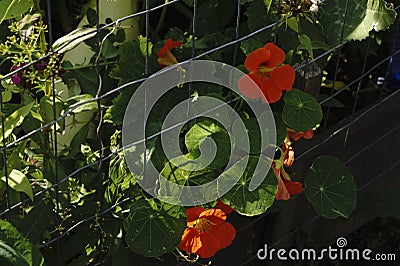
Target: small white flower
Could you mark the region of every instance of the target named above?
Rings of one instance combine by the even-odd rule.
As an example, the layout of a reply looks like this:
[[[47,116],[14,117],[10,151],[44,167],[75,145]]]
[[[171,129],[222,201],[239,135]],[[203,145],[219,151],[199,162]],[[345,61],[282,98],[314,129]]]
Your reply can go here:
[[[313,4],[317,5],[321,3],[321,0],[310,0]]]
[[[312,12],[318,12],[319,8],[317,4],[312,4],[309,10]]]

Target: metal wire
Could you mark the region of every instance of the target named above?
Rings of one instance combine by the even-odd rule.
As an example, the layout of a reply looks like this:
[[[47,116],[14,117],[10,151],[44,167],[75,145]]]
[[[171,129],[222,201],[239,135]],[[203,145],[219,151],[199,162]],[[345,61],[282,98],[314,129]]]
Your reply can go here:
[[[331,93],[331,97],[332,95],[335,89],[333,89],[337,80],[338,73],[340,64],[340,59],[343,45],[341,45],[339,48],[337,58],[333,81]],[[346,0],[343,22],[340,37],[339,44],[341,44],[343,43],[344,31],[345,31],[346,21],[348,10],[348,6],[349,0]],[[325,120],[323,128],[325,130],[328,123],[331,107],[331,102],[328,102],[328,106],[327,111],[324,118]]]

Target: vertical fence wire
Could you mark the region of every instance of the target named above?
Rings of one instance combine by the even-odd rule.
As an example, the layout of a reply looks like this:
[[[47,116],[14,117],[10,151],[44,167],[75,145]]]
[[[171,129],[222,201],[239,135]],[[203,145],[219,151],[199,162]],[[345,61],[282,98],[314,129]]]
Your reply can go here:
[[[192,30],[191,49],[191,59],[195,58],[196,54],[196,46],[197,26],[197,0],[193,0],[193,6],[192,10],[193,10],[192,26]],[[188,99],[192,98],[193,92],[193,82],[188,83]],[[190,111],[191,101],[187,101],[187,117],[188,119],[190,115]],[[190,82],[192,79],[193,72],[191,70],[190,75]]]
[[[57,130],[57,123],[53,123],[53,134],[50,133],[50,135],[53,139],[54,161],[55,166],[54,169],[55,178],[55,183],[59,183],[59,166],[58,153]],[[52,11],[51,0],[46,0],[47,8],[48,23],[49,45],[49,50],[52,51],[52,46],[54,41],[53,36],[53,27],[51,9]],[[57,119],[56,96],[57,94],[55,86],[55,73],[52,69],[51,76],[51,83],[52,103],[53,119],[55,120]],[[58,187],[55,187],[55,204],[56,202],[55,210],[58,217],[60,214],[59,191]],[[60,241],[57,239],[56,246],[57,265],[62,265],[61,261],[60,246]],[[55,231],[57,236],[59,236],[58,225]],[[49,167],[52,168],[50,162]]]
[[[363,64],[361,72],[361,77],[363,77],[365,75],[367,62],[370,49],[371,41],[371,37],[368,38],[367,48],[365,52],[364,61],[363,59]],[[352,112],[351,115],[353,116],[356,111],[356,110],[358,103],[360,91],[363,82],[363,78],[361,78],[358,83],[356,91],[355,100],[352,108]],[[347,142],[348,135],[351,127],[349,126],[346,131],[344,141],[344,146],[346,146]]]
[[[5,132],[4,119],[4,115],[1,115],[4,113],[3,106],[3,89],[4,89],[0,84],[0,114],[1,124],[2,144],[2,151],[3,163],[5,179],[5,195],[4,195],[6,199],[6,210],[10,210],[10,202],[9,193],[10,189],[9,184],[9,175],[7,163],[7,152],[6,143]]]
[[[343,46],[343,43],[344,39],[343,40],[345,30],[347,14],[348,12],[348,6],[349,0],[346,0],[345,11],[344,10],[343,21],[340,36],[339,42],[339,46],[336,64],[333,81],[332,86],[331,95],[329,96],[332,96],[334,92],[334,88],[336,81],[337,83],[337,78],[340,64],[341,54]],[[323,128],[325,131],[328,124],[328,123],[331,107],[331,101],[328,102],[328,107],[326,113],[324,117],[325,120]]]
[[[100,180],[104,180],[103,166],[104,150],[104,146],[101,128],[102,130],[103,119],[104,115],[101,101],[99,97],[102,93],[102,83],[103,83],[100,65],[100,57],[103,44],[108,35],[102,40],[100,38],[100,0],[96,0],[96,38],[98,50],[95,62],[95,69],[97,76],[97,80],[98,86],[96,94],[97,101],[97,105],[98,117],[99,121],[96,128],[96,135],[99,142],[100,147],[99,154],[98,173]]]
[[[241,1],[239,0],[237,0],[237,4],[236,13],[237,11],[235,30],[235,40],[236,42],[239,38],[240,31],[239,33],[240,27],[241,7]],[[237,42],[234,44],[234,48],[232,64],[234,66],[236,65],[238,49],[239,47],[239,42]]]

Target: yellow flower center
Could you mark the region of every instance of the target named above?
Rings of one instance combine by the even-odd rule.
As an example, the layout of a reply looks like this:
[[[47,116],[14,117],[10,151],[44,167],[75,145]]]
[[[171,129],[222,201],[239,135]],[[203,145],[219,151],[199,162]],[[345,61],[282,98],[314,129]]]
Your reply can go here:
[[[194,227],[197,231],[199,233],[206,232],[204,231],[208,231],[212,228],[211,227],[215,225],[215,223],[213,223],[207,219],[205,218],[200,218],[195,221]]]
[[[262,65],[261,64],[258,68],[258,72],[261,73],[268,73],[272,72],[275,68],[276,67],[272,68],[268,68]]]

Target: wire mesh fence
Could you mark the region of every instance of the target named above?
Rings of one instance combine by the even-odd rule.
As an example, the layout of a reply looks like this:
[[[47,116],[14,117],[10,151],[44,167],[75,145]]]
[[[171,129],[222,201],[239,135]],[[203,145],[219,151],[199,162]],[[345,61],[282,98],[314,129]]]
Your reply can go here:
[[[55,82],[55,71],[51,75],[51,109],[47,110],[52,121],[43,121],[39,127],[27,130],[11,139],[6,130],[6,118],[1,115],[2,141],[1,150],[5,188],[4,193],[5,204],[0,213],[0,218],[9,219],[11,214],[21,212],[22,208],[39,204],[42,196],[49,193],[54,199],[54,213],[60,214],[60,199],[63,190],[67,190],[68,182],[73,178],[84,178],[85,172],[97,168],[99,180],[107,181],[107,167],[112,159],[127,147],[109,150],[104,143],[105,133],[110,128],[104,123],[105,107],[103,101],[113,99],[123,90],[130,90],[132,86],[141,84],[151,75],[149,58],[151,51],[152,34],[150,31],[151,15],[183,2],[179,0],[166,1],[162,4],[155,5],[149,0],[144,1],[142,10],[103,25],[99,20],[100,1],[96,0],[96,21],[94,29],[77,36],[43,56],[3,75],[0,80],[4,81],[44,60],[56,55],[66,47],[83,37],[95,34],[96,52],[93,64],[96,75],[95,84],[97,88],[92,98],[78,102],[61,113],[57,109],[58,100]],[[349,0],[347,0],[338,44],[299,64],[295,68],[297,73],[308,70],[311,65],[332,56],[333,70],[331,88],[327,96],[318,100],[324,107],[323,125],[316,131],[325,137],[311,144],[304,144],[303,151],[295,156],[299,163],[307,163],[308,155],[317,153],[340,135],[340,145],[346,147],[353,130],[368,117],[394,99],[398,99],[399,90],[388,89],[388,78],[392,70],[393,58],[400,53],[400,49],[394,44],[398,38],[398,29],[392,36],[393,47],[389,53],[371,64],[371,42],[376,41],[369,36],[361,58],[361,73],[353,73],[354,78],[338,88],[340,71],[345,63],[343,50],[349,42],[344,37]],[[105,74],[99,60],[107,39],[115,30],[120,29],[122,21],[143,17],[144,25],[141,33],[144,35],[144,77],[127,82],[112,88],[104,86]],[[45,131],[50,132],[51,152],[50,158],[54,161],[52,172],[54,175],[52,184],[41,186],[36,190],[32,198],[23,196],[17,202],[10,198],[10,174],[13,170],[8,167],[8,160],[13,160],[12,153],[20,144]],[[60,149],[57,131],[59,125],[68,117],[74,115],[74,110],[96,104],[97,123],[94,130],[98,149],[97,155],[85,164],[71,169],[62,169],[59,161]],[[232,58],[228,64],[237,65],[241,42],[267,32],[273,35],[275,43],[280,44],[280,37],[276,27],[285,22],[279,12],[275,15],[273,23],[266,24],[243,35],[240,27],[243,20],[242,0],[237,0],[230,3],[234,7],[236,14],[230,23],[233,27],[233,39],[206,50],[197,48],[198,20],[203,18],[199,17],[199,2],[194,0],[187,6],[191,8],[191,51],[188,59],[177,64],[182,65],[193,60],[206,59],[212,55],[231,48]],[[92,208],[92,213],[83,213],[67,227],[63,227],[63,216],[54,226],[48,237],[41,241],[39,249],[44,251],[47,247],[56,251],[56,264],[63,265],[62,254],[65,247],[61,245],[61,240],[74,234],[77,228],[88,223],[101,228],[101,217],[109,215],[119,207],[135,198],[126,196],[111,204]],[[349,164],[363,155],[380,142],[398,136],[399,122],[386,132],[382,132],[381,136],[348,156],[344,163]],[[380,91],[380,95],[366,104],[359,101],[367,82],[374,82],[379,77],[385,77],[384,82],[380,86],[376,85],[375,89]],[[290,228],[283,237],[271,244],[271,248],[278,246],[284,241],[292,237],[321,218],[317,215],[313,215],[294,228]],[[54,41],[54,32],[52,10],[57,3],[47,0],[45,6],[48,29],[48,45],[52,48]],[[400,159],[375,176],[367,176],[368,180],[358,187],[360,192],[367,188],[374,182],[398,167]],[[334,100],[344,94],[349,95],[352,99],[348,107],[349,111],[344,115],[334,111]],[[237,228],[238,234],[244,233],[255,224],[264,223],[267,216],[272,214],[268,212],[258,217],[248,220],[242,227]],[[171,129],[167,128],[133,144],[143,144]],[[253,264],[257,254],[253,253],[239,263],[246,265]],[[105,256],[95,261],[86,262],[98,265],[106,264],[109,257]],[[5,113],[3,100],[4,94],[0,94],[0,112]],[[189,87],[187,98],[192,98],[193,88]],[[300,167],[297,174],[302,175],[305,170]],[[232,97],[229,101],[233,102],[240,97]],[[275,1],[277,6],[281,6],[281,1]],[[334,124],[344,119],[344,124]],[[295,203],[300,194],[292,199]],[[399,6],[393,8],[398,12]],[[397,21],[393,27],[397,27]],[[220,259],[226,259],[223,255]]]

